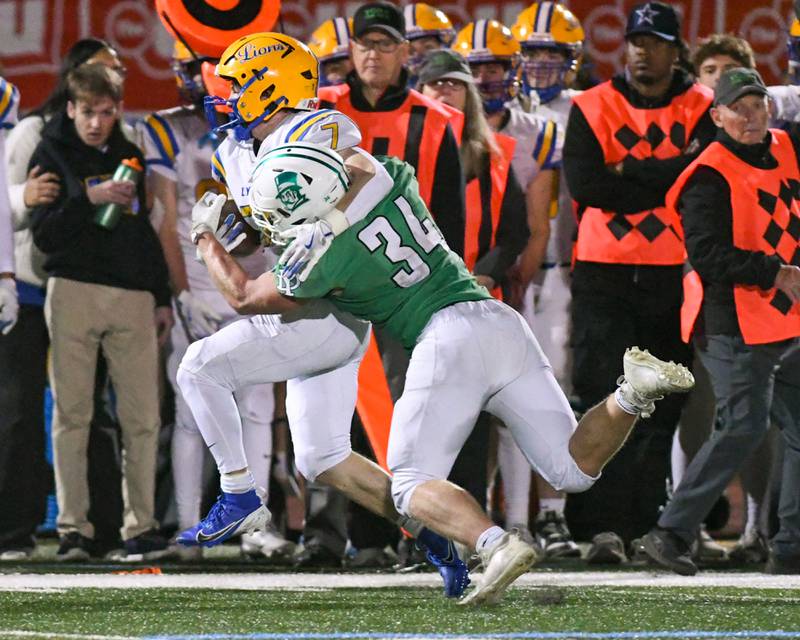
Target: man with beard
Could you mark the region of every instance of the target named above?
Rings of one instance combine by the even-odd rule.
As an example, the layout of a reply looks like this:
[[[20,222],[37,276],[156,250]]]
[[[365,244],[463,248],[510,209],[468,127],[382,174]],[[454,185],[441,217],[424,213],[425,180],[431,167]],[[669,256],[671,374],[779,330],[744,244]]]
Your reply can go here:
[[[566,133],[563,161],[569,189],[577,202],[579,220],[572,287],[572,313],[574,354],[573,389],[584,411],[614,389],[615,380],[622,373],[619,362],[626,344],[637,342],[658,357],[687,363],[688,351],[680,337],[681,278],[685,253],[679,219],[664,208],[666,192],[680,173],[715,136],[708,110],[712,100],[711,92],[676,67],[681,42],[679,18],[671,6],[655,1],[634,6],[626,25],[626,64],[624,73],[574,98]],[[592,562],[621,562],[626,558],[624,545],[654,525],[664,499],[672,436],[680,413],[681,399],[669,399],[643,429],[633,435],[590,491],[569,497],[567,513],[576,537],[594,537]]]

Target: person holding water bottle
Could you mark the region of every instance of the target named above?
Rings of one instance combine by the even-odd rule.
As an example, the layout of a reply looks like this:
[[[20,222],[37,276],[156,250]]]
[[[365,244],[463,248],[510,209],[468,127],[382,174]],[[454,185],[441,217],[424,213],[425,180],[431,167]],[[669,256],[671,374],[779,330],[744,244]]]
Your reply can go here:
[[[160,425],[157,386],[158,344],[167,338],[173,322],[166,264],[155,232],[149,220],[141,171],[144,161],[138,148],[126,140],[120,129],[122,77],[104,65],[90,64],[71,71],[67,81],[69,98],[66,111],[53,117],[45,126],[43,137],[29,164],[56,175],[62,188],[53,202],[35,207],[32,214],[34,243],[46,254],[45,269],[49,276],[45,313],[51,344],[50,382],[54,397],[53,445],[60,542],[57,558],[62,561],[81,561],[93,556],[94,527],[88,518],[87,447],[97,355],[102,348],[114,386],[123,444],[123,481],[125,505],[121,535],[125,545],[118,558],[126,561],[150,560],[166,553],[167,541],[155,534],[154,495],[157,438]]]

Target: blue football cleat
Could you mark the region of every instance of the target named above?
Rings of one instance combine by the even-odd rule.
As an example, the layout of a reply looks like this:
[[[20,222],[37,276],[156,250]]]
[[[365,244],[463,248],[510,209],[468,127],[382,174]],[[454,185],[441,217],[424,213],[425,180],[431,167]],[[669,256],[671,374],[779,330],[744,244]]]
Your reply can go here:
[[[222,493],[206,517],[194,526],[177,534],[175,541],[183,546],[196,546],[211,547],[219,544],[235,535],[263,529],[271,519],[271,515],[254,489],[243,494]]]
[[[426,552],[426,556],[429,562],[437,568],[444,582],[444,595],[449,598],[459,598],[470,583],[469,572],[466,564],[461,560],[453,543],[427,528],[423,528],[417,537],[417,545]]]

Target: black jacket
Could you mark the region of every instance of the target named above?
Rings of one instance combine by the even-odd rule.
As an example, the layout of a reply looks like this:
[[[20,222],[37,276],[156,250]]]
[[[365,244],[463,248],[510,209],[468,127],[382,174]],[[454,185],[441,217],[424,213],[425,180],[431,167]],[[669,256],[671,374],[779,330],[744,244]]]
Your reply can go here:
[[[58,174],[61,184],[59,198],[51,205],[36,207],[32,213],[33,241],[46,255],[45,268],[49,275],[84,282],[135,290],[151,291],[158,306],[168,306],[171,298],[167,268],[158,238],[149,220],[145,197],[144,181],[140,179],[137,190],[138,215],[123,215],[115,229],[108,231],[96,225],[93,220],[97,207],[90,202],[86,194],[86,186],[110,178],[123,159],[137,157],[144,167],[144,161],[140,150],[125,138],[119,126],[115,126],[104,151],[86,145],[79,139],[72,120],[64,112],[53,117],[44,128],[42,140],[34,151],[29,167],[39,165],[43,171]]]
[[[716,129],[708,111],[704,114],[688,137],[690,153],[667,159],[648,158],[639,160],[632,158],[625,159],[621,175],[608,169],[601,146],[580,108],[574,103],[568,121],[563,153],[563,169],[570,192],[578,205],[578,215],[584,207],[596,207],[624,214],[636,213],[665,205],[666,193],[680,174],[715,137]],[[613,288],[627,282],[636,282],[654,290],[660,288],[665,281],[680,279],[681,267],[638,265],[611,265],[578,261],[574,273],[578,277],[589,272],[608,281],[608,287]],[[670,88],[665,95],[657,99],[651,99],[641,95],[631,87],[624,75],[615,76],[612,80],[613,87],[622,94],[631,105],[638,109],[662,108],[670,104],[674,98],[686,92],[695,83],[686,72],[675,70]]]
[[[733,244],[733,214],[730,199],[730,187],[721,174],[711,167],[703,166],[696,170],[683,187],[677,201],[677,208],[681,215],[689,260],[703,282],[704,300],[697,330],[709,335],[740,335],[733,295],[733,284],[754,285],[766,290],[773,286],[782,261],[779,256],[735,248]],[[769,140],[757,145],[743,145],[735,142],[721,128],[716,139],[744,162],[756,168],[774,169],[778,162],[771,153]],[[800,162],[800,138],[795,131],[790,131],[792,141]]]
[[[435,168],[434,181],[429,209],[450,248],[463,258],[464,252],[465,224],[465,183],[462,175],[458,144],[449,123],[438,151]],[[403,69],[398,85],[389,87],[374,107],[369,102],[364,96],[363,84],[355,72],[348,74],[346,81],[350,89],[350,99],[353,106],[357,111],[372,112],[393,111],[401,106],[408,96],[407,79],[407,71]],[[320,108],[336,107],[323,101]],[[367,149],[369,153],[380,154],[379,150]]]

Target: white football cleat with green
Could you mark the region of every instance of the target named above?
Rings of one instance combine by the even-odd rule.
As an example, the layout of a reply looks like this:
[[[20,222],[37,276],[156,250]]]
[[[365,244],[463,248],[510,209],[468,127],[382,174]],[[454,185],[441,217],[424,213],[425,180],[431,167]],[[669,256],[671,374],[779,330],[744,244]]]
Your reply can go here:
[[[694,377],[686,366],[670,361],[666,362],[658,359],[647,351],[634,346],[627,349],[623,359],[624,376],[618,380],[619,388],[618,392],[627,403],[638,409],[642,418],[649,418],[655,409],[655,401],[663,398],[668,393],[687,393],[694,385]]]
[[[461,605],[495,604],[500,600],[511,583],[524,573],[538,560],[542,557],[542,553],[536,546],[524,541],[516,529],[505,533],[498,543],[489,551],[480,553],[484,570],[479,583],[477,587],[457,603]]]

